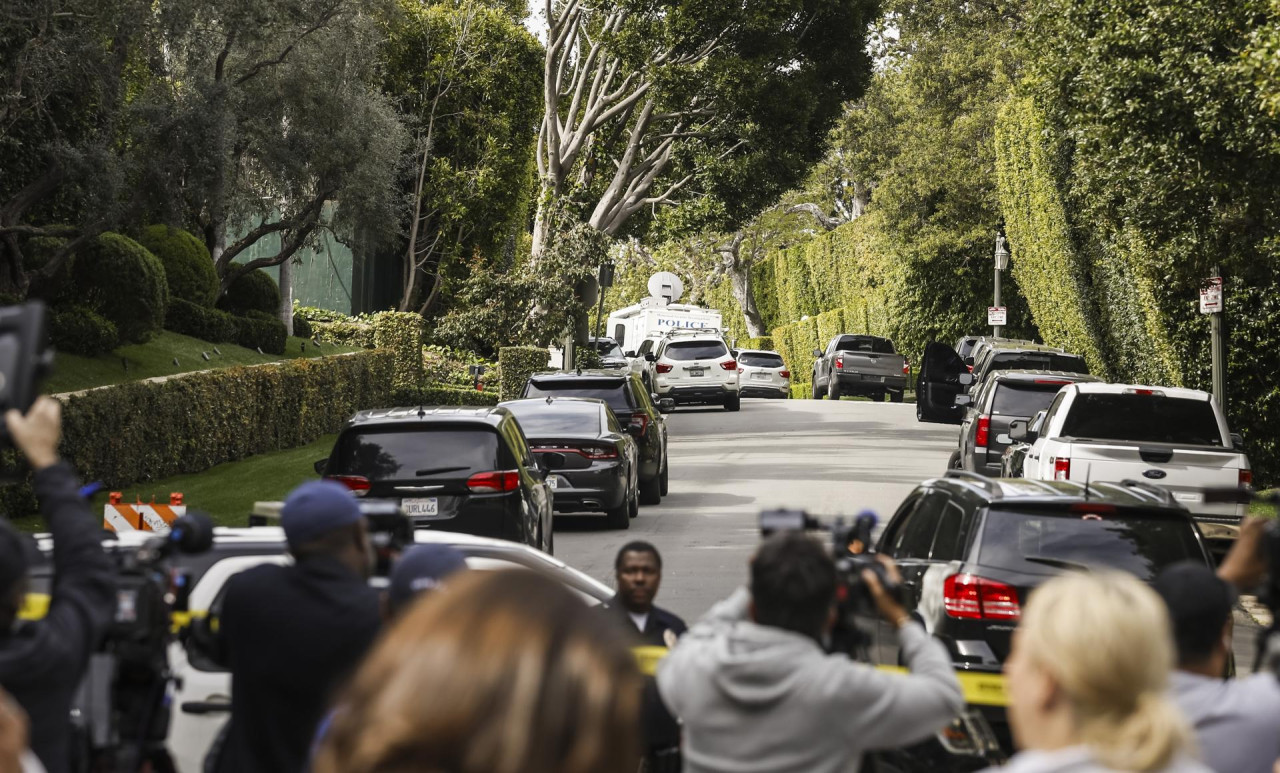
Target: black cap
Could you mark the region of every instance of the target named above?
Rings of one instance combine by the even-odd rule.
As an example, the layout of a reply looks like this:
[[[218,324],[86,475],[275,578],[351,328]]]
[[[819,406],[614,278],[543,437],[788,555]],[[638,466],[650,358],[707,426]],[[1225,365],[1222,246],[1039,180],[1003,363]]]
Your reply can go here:
[[[1155,580],[1154,589],[1163,597],[1170,614],[1179,662],[1185,663],[1202,661],[1211,655],[1216,644],[1220,641],[1223,629],[1230,617],[1237,598],[1236,590],[1231,584],[1223,580],[1208,566],[1194,561],[1184,561],[1172,565],[1163,570]]]

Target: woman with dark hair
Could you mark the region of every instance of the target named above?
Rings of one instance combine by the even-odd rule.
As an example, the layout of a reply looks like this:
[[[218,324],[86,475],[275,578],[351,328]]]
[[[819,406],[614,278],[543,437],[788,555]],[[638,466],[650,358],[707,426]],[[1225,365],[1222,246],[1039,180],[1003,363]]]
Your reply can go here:
[[[342,707],[318,752],[313,770],[322,773],[601,773],[635,770],[639,757],[637,733],[641,677],[619,632],[573,593],[550,579],[525,571],[469,572],[408,610],[375,647],[338,705]]]

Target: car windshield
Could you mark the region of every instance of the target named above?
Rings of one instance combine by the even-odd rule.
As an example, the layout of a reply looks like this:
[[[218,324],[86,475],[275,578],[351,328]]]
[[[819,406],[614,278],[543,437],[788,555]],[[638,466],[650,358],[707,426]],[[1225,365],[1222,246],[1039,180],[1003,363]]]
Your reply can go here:
[[[544,400],[535,400],[503,404],[517,419],[525,435],[529,438],[549,437],[560,435],[601,435],[601,413],[598,404],[557,401],[549,404]]]
[[[895,353],[892,342],[884,339],[860,336],[843,337],[836,345],[836,351],[855,352],[865,352],[885,354],[891,354]]]
[[[595,341],[591,344],[602,357],[615,357],[620,358],[624,356],[622,349],[617,343],[607,340]]]
[[[991,411],[993,415],[1021,417],[1031,417],[1040,411],[1048,408],[1056,394],[1066,382],[1046,383],[1034,383],[1011,381],[997,383]]]
[[[1047,574],[1056,569],[1084,568],[1110,568],[1126,571],[1149,582],[1166,566],[1187,559],[1204,561],[1189,519],[1152,513],[1116,511],[1109,506],[1099,506],[1098,510],[1063,510],[1018,512],[996,509],[989,510],[983,529],[978,560],[980,565],[1035,574]]]
[[[721,341],[677,341],[669,343],[663,355],[668,359],[676,361],[690,361],[695,360],[718,359],[725,357],[728,353],[727,347]]]
[[[1075,355],[1050,352],[997,352],[990,358],[987,370],[1048,370],[1072,373],[1089,374],[1088,367],[1083,359]]]
[[[589,398],[604,400],[616,413],[630,414],[636,410],[625,387],[625,383],[622,379],[602,380],[581,380],[555,379],[531,381],[526,388],[523,397],[543,397],[547,396]]]
[[[486,426],[462,428],[443,425],[438,428],[428,427],[409,430],[389,428],[384,430],[372,429],[349,432],[341,437],[336,448],[336,465],[326,471],[329,475],[359,475],[374,481],[403,480],[442,477],[446,478],[465,477],[472,473],[499,469],[499,440],[495,430]]]
[[[1157,393],[1153,394],[1078,394],[1066,418],[1061,434],[1066,437],[1203,446],[1224,446],[1223,439],[1211,403],[1206,400],[1167,397]]]
[[[767,353],[744,353],[739,354],[738,361],[740,365],[758,367],[779,368],[784,367],[784,363],[780,355]]]

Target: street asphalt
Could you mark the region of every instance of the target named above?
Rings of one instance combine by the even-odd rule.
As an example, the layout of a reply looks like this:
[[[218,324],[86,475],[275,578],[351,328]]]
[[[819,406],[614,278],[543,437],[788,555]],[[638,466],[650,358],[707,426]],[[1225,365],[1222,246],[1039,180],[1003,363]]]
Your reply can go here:
[[[866,508],[878,513],[882,526],[917,483],[942,474],[956,442],[957,426],[917,423],[914,405],[857,401],[765,400],[747,399],[736,414],[717,408],[686,407],[669,414],[670,492],[659,506],[642,507],[627,531],[605,529],[603,515],[556,515],[556,556],[612,586],[614,553],[629,540],[646,540],[657,546],[664,558],[663,584],[656,602],[691,622],[747,580],[747,562],[759,540],[759,510],[779,507],[802,508],[819,517],[852,516]],[[1243,611],[1237,611],[1236,658],[1241,671],[1250,670],[1257,627]]]

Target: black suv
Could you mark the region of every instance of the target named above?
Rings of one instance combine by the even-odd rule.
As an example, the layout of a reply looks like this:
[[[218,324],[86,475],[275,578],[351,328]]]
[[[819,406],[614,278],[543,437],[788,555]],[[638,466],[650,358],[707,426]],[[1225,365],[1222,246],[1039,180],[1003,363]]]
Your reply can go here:
[[[896,559],[902,574],[905,606],[949,649],[969,702],[963,715],[934,739],[905,749],[883,753],[883,771],[972,771],[1000,762],[1013,751],[1000,675],[1022,607],[1032,589],[1063,570],[1121,569],[1149,582],[1167,565],[1188,559],[1212,565],[1201,535],[1187,511],[1164,489],[1138,482],[1091,484],[992,479],[962,471],[952,471],[944,478],[924,482],[904,500],[880,536],[878,550]],[[883,667],[902,664],[895,630],[881,620],[868,618],[859,623],[871,636],[870,659]]]
[[[417,407],[361,411],[348,421],[328,458],[315,463],[316,472],[345,484],[359,496],[397,501],[416,528],[428,528],[512,540],[552,553],[553,547],[552,494],[516,419],[504,408]]]
[[[640,504],[649,505],[659,504],[668,489],[667,427],[663,411],[670,410],[674,403],[664,399],[662,411],[637,375],[632,372],[597,370],[543,372],[531,375],[520,397],[575,397],[601,399],[607,403],[622,424],[637,427],[629,432],[634,438],[639,450],[639,490]]]

